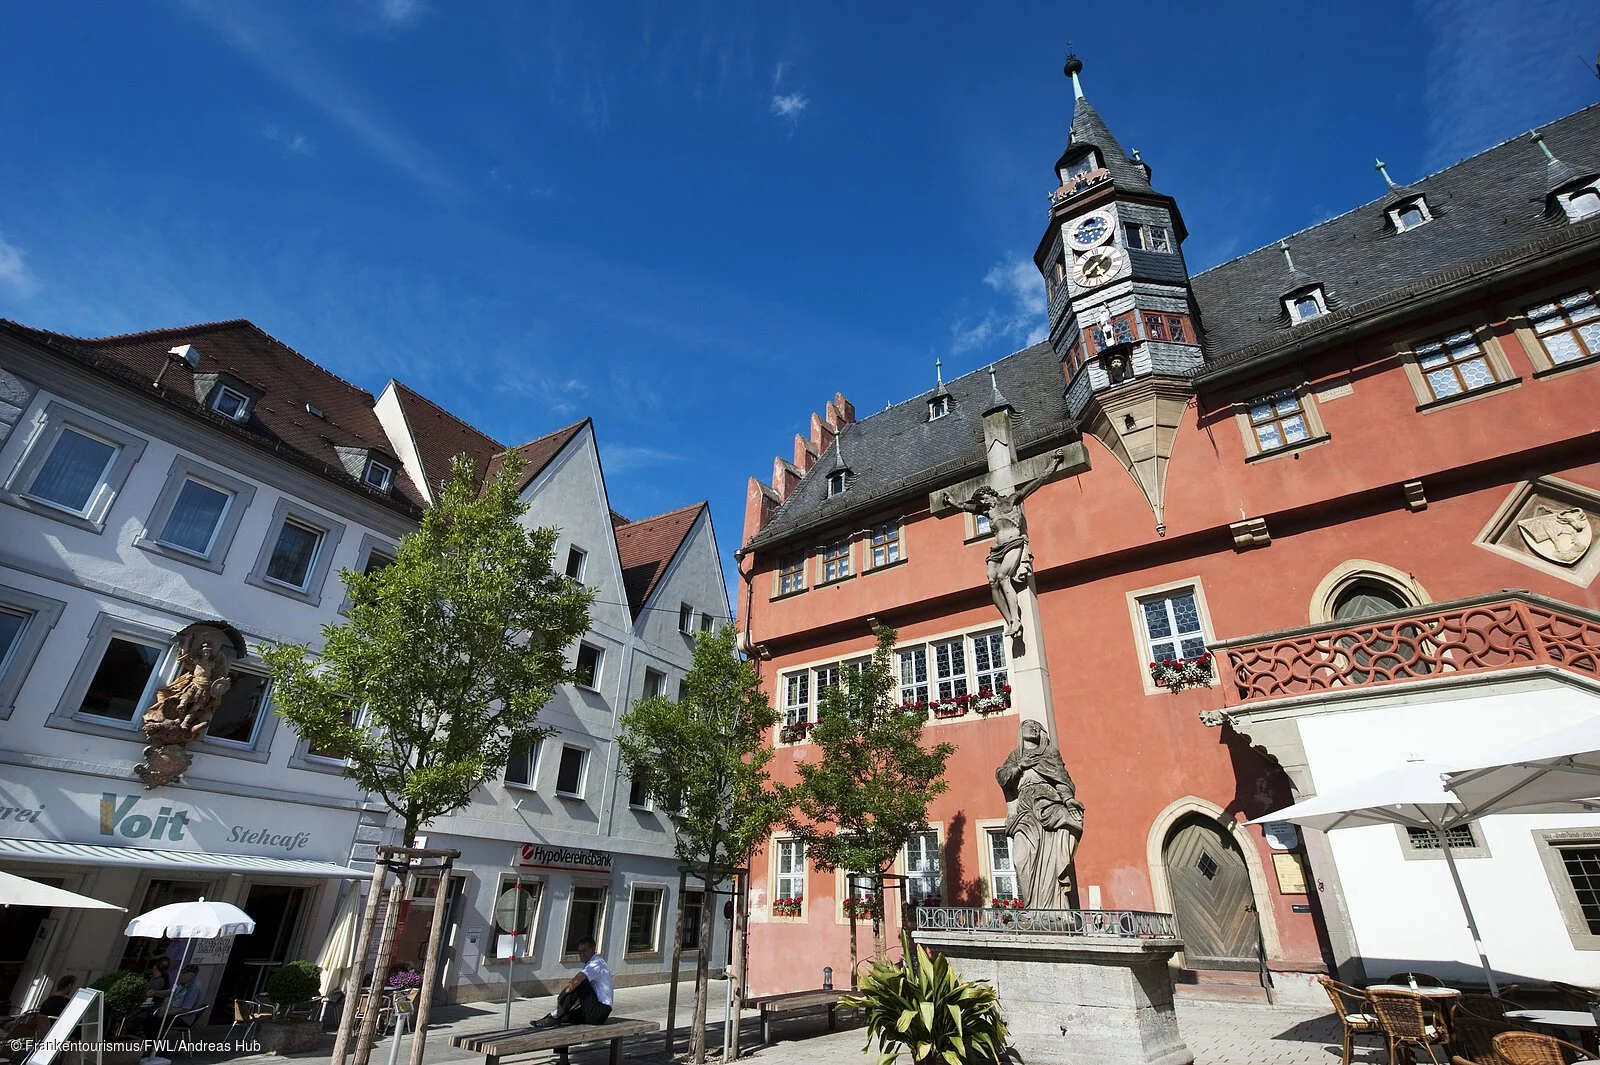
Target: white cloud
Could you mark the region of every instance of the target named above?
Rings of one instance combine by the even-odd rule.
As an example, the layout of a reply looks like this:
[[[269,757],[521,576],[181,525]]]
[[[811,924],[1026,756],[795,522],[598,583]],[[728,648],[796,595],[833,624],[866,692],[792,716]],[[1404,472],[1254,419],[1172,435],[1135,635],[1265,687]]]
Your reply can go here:
[[[614,476],[645,468],[683,461],[684,456],[653,447],[629,445],[607,445],[601,447],[602,461],[608,475]]]
[[[428,10],[427,0],[381,0],[380,13],[385,22],[395,25],[406,26],[413,24]]]
[[[11,290],[15,296],[25,298],[34,294],[38,289],[38,282],[26,266],[24,251],[0,238],[0,286]]]
[[[440,162],[406,134],[392,129],[363,106],[349,89],[319,66],[311,57],[305,46],[272,21],[269,12],[243,0],[184,0],[189,10],[238,51],[244,54],[353,137],[386,164],[438,194],[456,194],[459,187]]]
[[[810,105],[809,98],[802,93],[796,92],[782,95],[773,95],[771,99],[771,111],[775,115],[793,122],[797,122],[799,117]]]
[[[280,145],[287,155],[310,157],[314,154],[314,145],[305,135],[283,131],[278,127],[270,124],[263,127],[261,134],[264,138]]]
[[[958,355],[1000,341],[1020,347],[1038,343],[1048,335],[1047,304],[1043,281],[1031,259],[1024,257],[994,265],[982,279],[999,300],[977,317],[963,316],[952,324],[951,352]]]
[[[787,72],[792,68],[792,64],[788,62],[780,62],[775,65],[772,80],[772,92],[776,94]]]

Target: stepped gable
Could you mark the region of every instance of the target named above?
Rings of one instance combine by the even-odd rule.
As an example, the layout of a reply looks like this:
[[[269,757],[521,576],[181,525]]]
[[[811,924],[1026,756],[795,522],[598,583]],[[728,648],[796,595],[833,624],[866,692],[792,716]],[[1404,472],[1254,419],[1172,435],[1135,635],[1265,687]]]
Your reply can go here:
[[[422,495],[393,455],[393,449],[373,409],[373,394],[338,377],[246,320],[240,319],[98,338],[79,338],[0,320],[1,330],[39,344],[210,423],[213,428],[237,434],[370,498],[411,511],[423,507]],[[200,402],[195,378],[222,373],[261,393],[243,423],[218,414]],[[337,447],[368,449],[387,457],[396,468],[391,493],[365,487],[342,463]],[[196,366],[169,354],[169,348],[189,344],[198,358]]]
[[[699,502],[653,517],[615,527],[616,544],[630,611],[637,618],[672,560],[677,554],[700,515],[709,505],[705,502]],[[612,512],[614,522],[620,516]]]
[[[519,492],[529,485],[585,426],[590,424],[589,418],[583,420],[511,449],[523,459],[525,464],[518,481],[517,488]],[[497,452],[486,465],[483,481],[492,480],[498,473],[504,461],[504,452]]]
[[[1391,194],[1286,238],[1297,266],[1315,276],[1330,292],[1338,292],[1344,310],[1286,329],[1280,300],[1291,285],[1277,241],[1193,277],[1192,288],[1203,315],[1208,370],[1238,364],[1290,337],[1310,335],[1359,315],[1364,305],[1396,296],[1469,264],[1487,264],[1525,246],[1577,238],[1590,223],[1574,226],[1547,211],[1549,174],[1546,157],[1528,135],[1521,135],[1404,187],[1404,193],[1424,196],[1433,220],[1402,233],[1394,232],[1385,212],[1394,202]],[[1538,128],[1550,148],[1573,172],[1590,174],[1600,171],[1600,105],[1595,105]]]
[[[464,454],[472,459],[480,488],[495,458],[506,450],[505,446],[398,381],[394,381],[396,397],[407,424],[411,429],[419,461],[430,484],[439,486],[448,478],[453,457]]]
[[[965,478],[985,468],[981,415],[993,404],[988,366],[944,383],[951,400],[949,415],[929,421],[926,392],[846,426],[843,433],[814,464],[765,525],[746,545],[746,550],[772,544],[877,508],[893,499],[910,497]],[[1017,449],[1024,456],[1071,439],[1078,428],[1066,409],[1060,361],[1048,343],[1039,343],[994,362],[999,391],[1018,407],[1014,420]],[[827,494],[827,474],[839,465],[840,439],[851,480],[845,493],[831,498]]]

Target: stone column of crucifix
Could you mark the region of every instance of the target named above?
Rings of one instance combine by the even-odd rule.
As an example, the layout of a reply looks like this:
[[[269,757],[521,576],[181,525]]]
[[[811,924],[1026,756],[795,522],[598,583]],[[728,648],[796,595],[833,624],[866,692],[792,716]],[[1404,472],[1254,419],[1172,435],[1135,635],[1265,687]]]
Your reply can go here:
[[[1007,670],[1013,704],[1021,720],[1039,720],[1053,736],[1055,728],[1048,671],[1034,581],[1032,553],[1022,501],[1048,479],[1087,470],[1087,455],[1080,443],[1019,462],[1013,434],[1015,410],[999,391],[991,368],[992,401],[982,417],[987,471],[931,495],[931,512],[943,518],[964,511],[987,517],[993,537],[985,574],[1006,629]]]

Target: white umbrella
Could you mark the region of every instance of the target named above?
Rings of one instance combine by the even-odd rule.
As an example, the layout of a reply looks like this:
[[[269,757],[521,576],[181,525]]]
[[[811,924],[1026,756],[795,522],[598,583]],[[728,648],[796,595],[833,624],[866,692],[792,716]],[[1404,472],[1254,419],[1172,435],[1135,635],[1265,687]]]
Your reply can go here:
[[[358,885],[352,885],[345,893],[329,935],[316,962],[321,970],[321,993],[325,998],[336,988],[342,986],[345,975],[353,964],[361,905],[361,892]]]
[[[1499,991],[1448,841],[1448,830],[1477,816],[1444,788],[1443,776],[1457,768],[1439,763],[1412,760],[1377,775],[1317,795],[1306,801],[1253,820],[1250,824],[1287,821],[1324,831],[1342,828],[1394,824],[1431,831],[1438,839],[1491,992],[1498,996]]]
[[[125,910],[125,907],[118,906],[96,899],[0,871],[0,906],[19,906],[59,908]]]
[[[256,923],[242,910],[231,904],[208,901],[202,897],[196,901],[175,903],[160,907],[137,916],[130,921],[124,933],[130,937],[185,939],[184,951],[178,967],[179,975],[187,963],[191,939],[216,939],[224,936],[253,933]],[[171,993],[164,1000],[162,1023],[157,1034],[164,1032],[170,1015]]]
[[[1491,764],[1449,774],[1447,784],[1464,806],[1483,812],[1590,812],[1600,810],[1600,806],[1600,773],[1600,715],[1520,744],[1498,754]]]

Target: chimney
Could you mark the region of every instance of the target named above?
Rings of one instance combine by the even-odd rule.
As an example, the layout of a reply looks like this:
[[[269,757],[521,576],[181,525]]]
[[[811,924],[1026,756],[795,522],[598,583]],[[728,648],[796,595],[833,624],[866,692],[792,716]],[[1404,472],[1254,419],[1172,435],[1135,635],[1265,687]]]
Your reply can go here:
[[[793,465],[799,469],[802,476],[810,470],[820,454],[806,438],[797,433],[794,439],[794,454]]]

